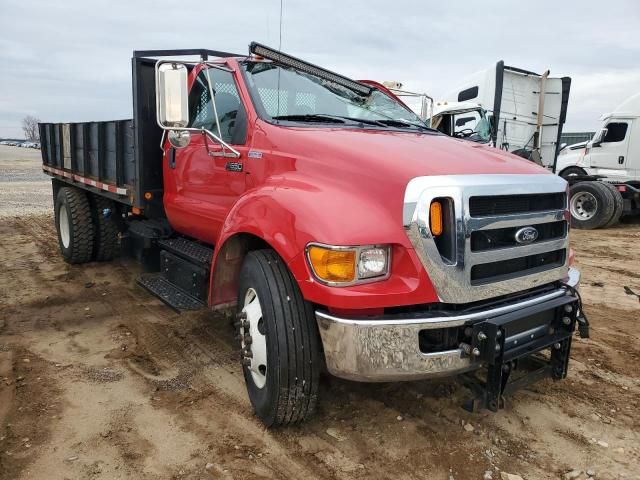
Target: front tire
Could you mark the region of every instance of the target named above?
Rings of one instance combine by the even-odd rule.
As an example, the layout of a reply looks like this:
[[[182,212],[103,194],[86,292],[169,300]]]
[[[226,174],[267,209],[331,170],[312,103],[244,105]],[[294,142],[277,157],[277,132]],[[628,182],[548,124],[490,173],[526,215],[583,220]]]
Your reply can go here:
[[[84,191],[71,187],[62,187],[57,193],[55,205],[55,223],[57,231],[60,250],[65,261],[72,264],[88,263],[92,258],[93,251],[94,231],[91,214],[91,210],[87,196]]]
[[[320,359],[319,338],[312,305],[304,300],[294,279],[281,258],[272,250],[256,250],[248,253],[241,269],[238,302],[239,320],[237,324],[240,335],[244,376],[250,400],[258,417],[268,427],[289,424],[302,421],[313,413],[316,404],[321,363]]]

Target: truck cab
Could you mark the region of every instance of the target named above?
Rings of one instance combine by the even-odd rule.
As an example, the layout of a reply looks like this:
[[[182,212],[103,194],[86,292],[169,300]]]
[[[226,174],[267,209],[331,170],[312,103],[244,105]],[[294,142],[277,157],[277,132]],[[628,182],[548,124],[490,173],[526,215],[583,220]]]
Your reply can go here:
[[[133,120],[41,125],[43,169],[52,177],[58,240],[63,258],[73,264],[112,260],[120,249],[140,260],[146,268],[137,283],[176,310],[222,309],[234,315],[238,351],[250,400],[258,417],[268,426],[292,424],[308,417],[316,407],[320,370],[352,381],[381,382],[464,375],[473,395],[468,406],[498,411],[507,392],[546,376],[560,380],[567,375],[571,341],[577,324],[587,333],[577,290],[579,279],[569,247],[567,181],[530,162],[484,145],[453,139],[432,128],[383,87],[354,80],[266,46],[252,42],[248,56],[208,50],[137,51],[133,58]],[[180,56],[196,54],[200,60],[175,60]]]
[[[640,94],[636,94],[624,102],[612,112],[601,117],[601,126],[590,142],[567,147],[561,151],[557,161],[556,172],[564,178],[579,175],[592,175],[603,176],[618,182],[640,181]]]
[[[436,129],[446,135],[471,141],[484,144],[490,144],[492,137],[492,131],[491,122],[487,115],[486,110],[479,104],[471,102],[452,102],[442,101],[435,104],[431,121],[431,127]]]

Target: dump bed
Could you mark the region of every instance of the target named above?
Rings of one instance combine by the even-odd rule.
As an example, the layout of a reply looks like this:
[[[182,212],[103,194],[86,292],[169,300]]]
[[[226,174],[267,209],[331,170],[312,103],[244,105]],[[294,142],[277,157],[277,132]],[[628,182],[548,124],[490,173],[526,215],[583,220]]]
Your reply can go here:
[[[155,121],[155,95],[154,60],[134,57],[132,61],[133,77],[133,119],[76,123],[40,123],[40,133],[43,170],[57,180],[109,197],[119,202],[142,209],[147,217],[164,216],[162,205],[162,154],[161,145],[162,131]]]

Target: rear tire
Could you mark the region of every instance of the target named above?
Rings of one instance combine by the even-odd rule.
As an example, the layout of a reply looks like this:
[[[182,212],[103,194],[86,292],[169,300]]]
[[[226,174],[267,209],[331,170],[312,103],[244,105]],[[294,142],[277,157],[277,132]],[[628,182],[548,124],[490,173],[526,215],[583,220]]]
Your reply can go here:
[[[281,258],[272,250],[256,250],[248,253],[241,270],[238,299],[239,329],[243,361],[243,370],[249,397],[257,415],[266,426],[286,425],[304,420],[313,413],[316,404],[321,363],[320,359],[319,336],[311,304],[303,299],[297,284]]]
[[[606,185],[601,182],[595,181],[578,182],[571,187],[569,205],[572,218],[571,223],[574,228],[583,229],[595,229],[603,227],[611,220],[615,212],[615,199],[611,191]]]
[[[94,225],[94,235],[93,256],[95,261],[109,261],[113,259],[118,250],[118,234],[119,230],[116,220],[116,212],[114,202],[104,197],[97,195],[90,196],[93,221]]]
[[[622,196],[615,186],[605,182],[601,183],[608,188],[613,196],[614,200],[614,212],[611,219],[602,227],[607,228],[613,226],[618,223],[622,215],[624,208],[624,200]]]
[[[72,264],[88,263],[92,259],[94,235],[94,229],[91,214],[91,209],[87,196],[84,191],[71,187],[62,187],[57,193],[55,207],[55,223],[57,231],[60,250],[65,261]]]

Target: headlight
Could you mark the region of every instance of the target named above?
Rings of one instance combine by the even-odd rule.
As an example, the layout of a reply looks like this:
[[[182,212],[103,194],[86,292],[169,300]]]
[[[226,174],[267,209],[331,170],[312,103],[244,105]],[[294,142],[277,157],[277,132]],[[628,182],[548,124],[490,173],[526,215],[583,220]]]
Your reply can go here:
[[[390,246],[368,246],[350,247],[332,246],[316,244],[310,244],[307,248],[307,258],[314,276],[323,283],[335,286],[344,286],[384,279],[389,275]]]

